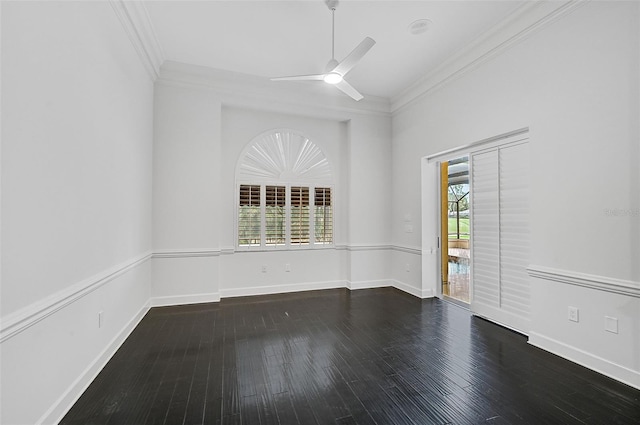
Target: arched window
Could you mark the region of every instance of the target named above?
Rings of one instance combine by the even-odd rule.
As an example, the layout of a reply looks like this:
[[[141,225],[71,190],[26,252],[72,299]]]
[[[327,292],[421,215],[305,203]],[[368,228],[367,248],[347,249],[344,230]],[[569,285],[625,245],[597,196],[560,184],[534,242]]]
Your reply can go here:
[[[333,178],[330,164],[321,149],[305,136],[297,132],[289,130],[274,130],[257,137],[245,148],[238,162],[236,175],[237,187],[237,248],[243,249],[290,248],[310,248],[320,246],[333,245]]]

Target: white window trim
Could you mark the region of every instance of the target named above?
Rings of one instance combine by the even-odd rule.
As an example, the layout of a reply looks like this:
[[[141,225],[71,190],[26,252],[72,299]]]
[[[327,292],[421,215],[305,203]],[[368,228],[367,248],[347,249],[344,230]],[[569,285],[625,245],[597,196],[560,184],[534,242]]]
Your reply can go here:
[[[244,147],[236,166],[236,173],[234,193],[234,244],[237,252],[247,252],[301,250],[311,250],[335,248],[336,232],[337,202],[336,189],[333,179],[332,166],[322,149],[302,133],[298,131],[289,129],[274,129],[260,134]],[[286,133],[286,137],[293,139],[292,148],[314,153],[315,157],[322,161],[321,174],[306,173],[314,167],[303,169],[299,174],[291,173],[292,164],[284,164],[285,169],[278,175],[252,175],[243,171],[243,161],[248,158],[248,153],[256,146],[260,146],[264,155],[265,143],[274,142],[274,135]],[[260,227],[260,245],[239,245],[239,197],[241,185],[251,185],[260,186],[260,208],[261,212]],[[285,245],[266,245],[266,186],[286,186],[285,209]],[[309,187],[309,243],[305,245],[291,244],[291,187]],[[323,187],[330,188],[331,192],[332,226],[332,243],[315,243],[315,187]],[[281,154],[281,150],[274,146],[265,153],[271,153],[275,156]],[[282,163],[283,157],[277,157],[278,161],[269,162],[267,157],[264,164],[267,169],[267,162],[271,167],[275,163]],[[255,154],[252,159],[252,165],[255,165]]]

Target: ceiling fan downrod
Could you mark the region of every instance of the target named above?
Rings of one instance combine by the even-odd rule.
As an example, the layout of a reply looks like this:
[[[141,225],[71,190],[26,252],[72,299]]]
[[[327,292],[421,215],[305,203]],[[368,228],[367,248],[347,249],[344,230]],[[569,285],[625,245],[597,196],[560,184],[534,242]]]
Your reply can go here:
[[[335,60],[335,11],[338,6],[339,2],[339,0],[325,0],[325,3],[330,10],[331,10],[332,16],[332,51],[331,56],[332,60]]]

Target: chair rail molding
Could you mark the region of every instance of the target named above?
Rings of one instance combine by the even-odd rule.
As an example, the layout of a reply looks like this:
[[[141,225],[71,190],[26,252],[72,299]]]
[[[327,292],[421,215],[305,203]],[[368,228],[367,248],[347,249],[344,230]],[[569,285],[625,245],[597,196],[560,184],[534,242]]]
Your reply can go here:
[[[119,264],[43,299],[25,307],[2,318],[0,325],[0,343],[18,334],[85,296],[152,258],[152,252],[146,252],[129,260]]]
[[[422,255],[422,248],[416,247],[401,246],[397,245],[392,245],[391,248],[392,251],[400,252],[417,255]]]
[[[153,258],[182,258],[205,257],[215,257],[219,256],[223,254],[223,250],[211,248],[209,249],[204,249],[186,249],[162,250],[154,251],[152,255]]]
[[[589,274],[563,270],[547,267],[535,265],[530,265],[527,269],[529,276],[536,278],[599,290],[633,297],[640,298],[640,282],[619,279]]]

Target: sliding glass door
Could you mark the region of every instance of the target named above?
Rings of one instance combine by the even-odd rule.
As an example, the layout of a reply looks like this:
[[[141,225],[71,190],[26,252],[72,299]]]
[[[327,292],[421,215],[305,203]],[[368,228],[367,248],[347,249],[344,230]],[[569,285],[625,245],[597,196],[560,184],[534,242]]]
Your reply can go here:
[[[469,172],[469,156],[464,156],[441,163],[440,175],[441,183],[440,190],[441,196],[440,201],[441,209],[440,213],[441,221],[441,275],[442,295],[455,301],[468,304],[470,300],[470,267],[469,263],[471,255],[469,240],[470,240],[470,195]]]

